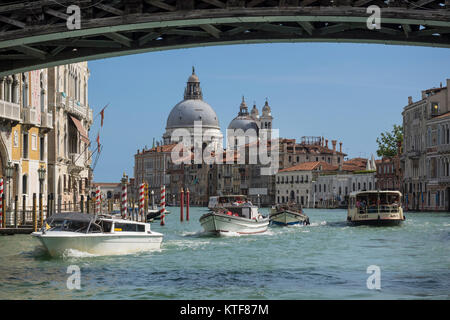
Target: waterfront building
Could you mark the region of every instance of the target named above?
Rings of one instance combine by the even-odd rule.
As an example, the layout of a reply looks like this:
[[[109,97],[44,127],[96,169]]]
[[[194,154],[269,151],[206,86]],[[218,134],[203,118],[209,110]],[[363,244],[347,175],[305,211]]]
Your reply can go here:
[[[421,100],[414,102],[412,97],[408,97],[408,105],[403,109],[404,146],[401,159],[404,175],[403,181],[404,205],[407,210],[426,210],[450,211],[450,182],[448,166],[450,155],[450,135],[449,131],[450,111],[450,96],[448,90],[450,83],[450,79],[447,79],[447,86],[423,90]]]
[[[312,186],[312,192],[316,207],[325,207],[329,208],[342,206],[346,207],[348,203],[348,198],[351,192],[359,191],[374,190],[376,183],[375,171],[358,170],[353,172],[344,170],[338,170],[332,173],[318,175]]]
[[[378,162],[376,170],[376,189],[381,190],[395,190],[399,191],[403,193],[403,173],[400,160],[400,155],[398,154],[393,157],[384,157]]]
[[[166,195],[174,194],[178,193],[175,187],[170,184],[171,180],[171,175],[169,171],[171,168],[171,153],[176,144],[160,145],[158,142],[157,146],[153,146],[152,148],[147,150],[143,149],[135,154],[134,175],[134,184],[136,189],[142,183],[147,183],[149,187],[149,192],[153,191],[158,202],[160,198],[160,189],[162,185],[166,185]]]
[[[320,172],[330,172],[334,171],[338,168],[326,162],[316,161],[311,162],[305,162],[280,170],[276,175],[276,204],[292,202],[306,206],[311,202],[314,201],[311,192],[311,187],[314,180],[316,180]]]
[[[44,170],[44,176],[48,171],[47,136],[49,131],[53,128],[53,117],[51,112],[48,108],[48,96],[47,69],[42,69],[8,76],[0,77],[0,131],[1,136],[0,147],[0,174],[4,179],[6,192],[7,206],[10,209],[15,196],[18,196],[20,207],[25,199],[28,209],[32,204],[33,194],[44,193],[44,204],[46,204],[47,182],[45,177],[40,176],[39,171]],[[6,176],[6,166],[11,166],[13,169],[11,178]]]
[[[328,139],[324,139],[323,137],[309,137],[303,136],[300,143],[296,143],[296,139],[279,139],[279,153],[280,169],[291,167],[306,162],[325,162],[331,165],[337,166],[343,164],[346,154],[342,152],[342,142],[339,143],[340,145],[338,152],[336,148],[337,140],[332,140],[332,150],[328,146]]]
[[[50,131],[48,144],[49,158],[49,169],[48,176],[49,192],[54,194],[55,202],[63,207],[70,203],[79,203],[82,199],[86,200],[90,190],[92,179],[92,170],[90,166],[92,162],[92,154],[89,149],[90,145],[89,131],[93,121],[93,112],[88,103],[88,83],[90,72],[86,62],[57,66],[48,69],[49,93],[48,92],[49,108],[54,116],[54,130]]]

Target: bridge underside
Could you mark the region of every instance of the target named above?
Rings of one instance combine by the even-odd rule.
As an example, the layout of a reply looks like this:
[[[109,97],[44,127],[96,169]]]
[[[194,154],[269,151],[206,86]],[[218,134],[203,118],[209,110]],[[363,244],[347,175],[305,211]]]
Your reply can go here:
[[[136,53],[203,46],[246,43],[283,42],[341,42],[374,43],[444,47],[450,48],[450,19],[449,0],[392,0],[388,1],[370,0],[249,0],[107,0],[41,0],[0,4],[0,76],[51,66]],[[67,6],[75,2],[81,7],[81,30],[71,30],[67,28]],[[371,14],[366,12],[366,7],[374,3],[381,8],[381,28],[369,30],[367,20]]]

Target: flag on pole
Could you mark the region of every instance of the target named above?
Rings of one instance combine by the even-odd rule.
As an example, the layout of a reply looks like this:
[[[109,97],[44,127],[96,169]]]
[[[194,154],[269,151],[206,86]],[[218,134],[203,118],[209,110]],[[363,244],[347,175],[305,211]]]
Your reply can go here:
[[[100,151],[100,143],[99,132],[97,136],[98,151],[99,153]]]
[[[108,107],[109,103],[100,111],[101,119],[101,127],[103,127],[104,117],[104,112],[107,107]]]

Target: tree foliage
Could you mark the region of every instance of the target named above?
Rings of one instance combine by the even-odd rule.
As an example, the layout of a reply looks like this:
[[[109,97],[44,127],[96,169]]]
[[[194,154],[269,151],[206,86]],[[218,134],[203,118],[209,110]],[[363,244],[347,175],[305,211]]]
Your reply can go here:
[[[394,157],[398,152],[398,145],[399,143],[403,144],[403,126],[394,124],[391,132],[387,131],[381,134],[381,136],[376,139],[378,146],[377,155],[380,157]]]

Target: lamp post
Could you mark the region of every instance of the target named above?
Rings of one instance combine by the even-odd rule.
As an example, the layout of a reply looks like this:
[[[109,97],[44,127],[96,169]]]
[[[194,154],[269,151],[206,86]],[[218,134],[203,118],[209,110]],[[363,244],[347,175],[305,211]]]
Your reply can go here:
[[[14,165],[10,162],[8,162],[8,164],[5,168],[5,173],[7,180],[7,186],[8,184],[7,191],[8,199],[7,208],[11,209],[10,204],[11,203],[10,198],[11,194],[10,189],[10,180],[13,176],[14,170]]]
[[[37,171],[38,171],[38,175],[40,183],[40,188],[39,192],[42,193],[43,187],[43,181],[45,180],[46,170],[44,167],[40,167]]]

